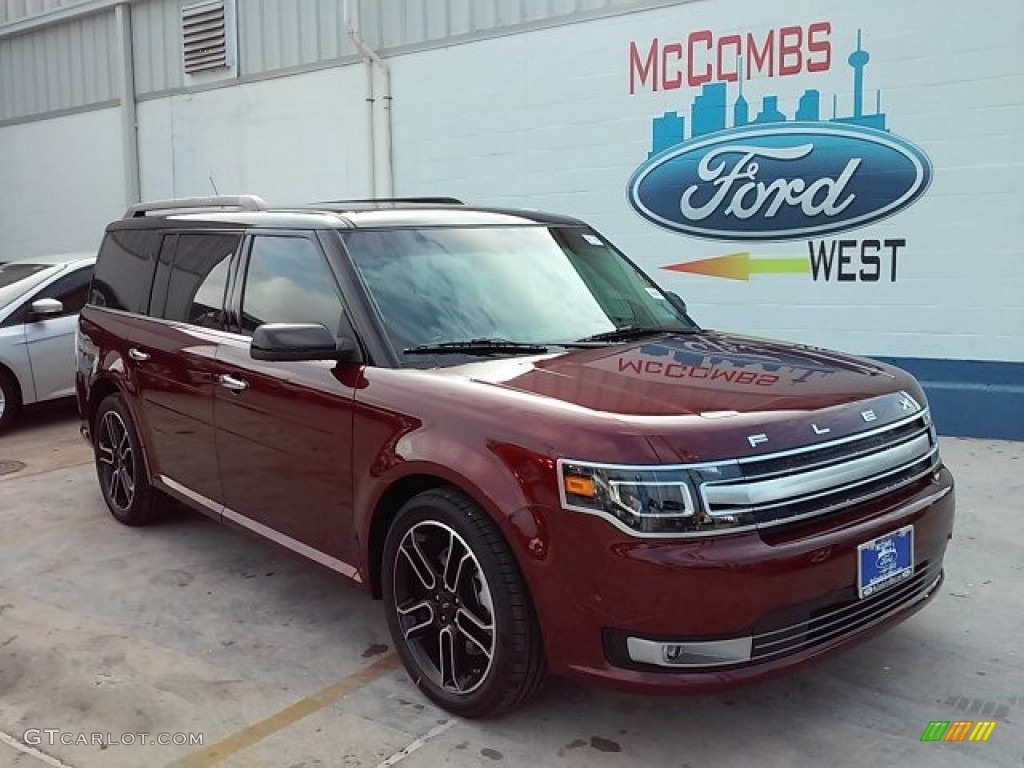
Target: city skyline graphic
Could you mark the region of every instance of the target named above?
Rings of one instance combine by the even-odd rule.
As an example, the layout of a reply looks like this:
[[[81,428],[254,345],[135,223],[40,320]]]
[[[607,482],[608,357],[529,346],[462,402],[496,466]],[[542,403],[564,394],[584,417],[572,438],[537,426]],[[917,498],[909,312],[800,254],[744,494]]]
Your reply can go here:
[[[778,95],[768,94],[762,96],[760,110],[754,118],[750,118],[751,106],[744,95],[743,60],[738,56],[738,94],[732,105],[732,121],[729,125],[728,82],[705,83],[691,104],[689,118],[676,111],[668,111],[652,120],[652,146],[648,158],[692,139],[727,129],[753,125],[788,122],[824,122],[861,126],[888,132],[886,116],[881,110],[881,89],[875,90],[875,108],[873,112],[864,112],[864,71],[870,59],[869,52],[862,47],[862,30],[858,28],[856,49],[850,53],[846,61],[853,70],[853,96],[852,113],[844,115],[838,114],[838,94],[832,96],[832,117],[823,119],[821,115],[821,92],[817,89],[806,89],[799,98],[793,117],[789,118],[780,108]],[[688,121],[690,128],[689,136],[686,130]]]

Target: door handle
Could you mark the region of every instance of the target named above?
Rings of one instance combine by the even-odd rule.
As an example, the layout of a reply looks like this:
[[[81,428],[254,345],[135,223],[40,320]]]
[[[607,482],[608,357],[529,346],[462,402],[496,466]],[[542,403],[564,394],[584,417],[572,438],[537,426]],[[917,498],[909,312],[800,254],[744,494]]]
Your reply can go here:
[[[247,389],[249,385],[246,381],[226,374],[222,374],[218,376],[218,381],[220,385],[234,392],[241,392]]]
[[[130,348],[128,352],[130,358],[135,361],[140,362],[144,362],[150,360],[150,355],[136,348]]]

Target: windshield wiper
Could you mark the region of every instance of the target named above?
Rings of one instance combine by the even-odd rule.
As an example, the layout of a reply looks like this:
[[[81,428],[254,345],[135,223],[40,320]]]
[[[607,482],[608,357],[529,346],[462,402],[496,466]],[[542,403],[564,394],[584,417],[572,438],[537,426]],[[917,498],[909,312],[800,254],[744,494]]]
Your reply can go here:
[[[464,341],[455,341],[416,345],[403,350],[404,354],[416,355],[421,354],[454,354],[489,355],[507,353],[542,354],[549,352],[547,345],[499,339],[478,338]]]
[[[699,329],[693,328],[683,328],[677,329],[649,326],[643,326],[625,325],[613,330],[588,336],[577,341],[581,342],[622,341],[656,335],[680,333],[695,333]]]

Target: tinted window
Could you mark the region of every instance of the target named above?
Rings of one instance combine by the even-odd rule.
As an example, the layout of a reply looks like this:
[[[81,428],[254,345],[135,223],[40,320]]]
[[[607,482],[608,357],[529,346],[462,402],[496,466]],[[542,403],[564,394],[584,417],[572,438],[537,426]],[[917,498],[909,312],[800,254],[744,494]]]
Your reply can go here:
[[[90,304],[134,312],[145,313],[148,309],[149,298],[155,258],[161,239],[160,233],[140,230],[107,231],[99,256],[89,299]]]
[[[343,235],[355,265],[377,308],[393,345],[400,350],[417,345],[486,338],[538,343],[578,340],[628,325],[679,330],[693,325],[674,310],[662,291],[594,233],[580,228],[512,227],[443,228],[352,231]]]
[[[32,297],[32,301],[45,298],[59,300],[63,305],[63,312],[59,315],[47,315],[48,318],[78,314],[86,303],[89,293],[90,282],[93,274],[93,267],[87,267],[75,271],[61,278],[51,285],[39,291]]]
[[[212,328],[223,328],[223,303],[230,260],[240,240],[239,236],[228,234],[181,234],[177,240],[177,246],[169,276],[166,304],[162,314],[166,319],[186,322]]]
[[[249,334],[258,326],[265,323],[321,323],[336,334],[341,330],[343,310],[334,278],[318,246],[311,240],[295,237],[258,236],[253,239],[242,306],[242,328]]]
[[[0,309],[9,303],[19,298],[52,275],[58,269],[54,265],[15,262],[11,263],[0,264]]]

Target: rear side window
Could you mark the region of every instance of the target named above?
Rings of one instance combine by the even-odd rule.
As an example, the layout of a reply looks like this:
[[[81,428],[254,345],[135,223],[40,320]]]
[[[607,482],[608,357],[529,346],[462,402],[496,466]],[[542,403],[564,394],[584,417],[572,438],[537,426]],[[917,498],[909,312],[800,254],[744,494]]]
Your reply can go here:
[[[156,254],[160,244],[161,236],[158,232],[142,230],[108,230],[99,254],[88,303],[98,306],[138,313],[146,313],[148,306]]]
[[[319,247],[311,240],[300,237],[272,236],[258,236],[253,239],[248,266],[242,306],[242,330],[250,335],[259,325],[266,323],[321,323],[334,333],[339,333],[343,323],[343,309],[334,277]]]
[[[179,235],[169,278],[166,303],[163,314],[166,319],[219,329],[224,325],[223,311],[230,259],[237,249],[240,239],[238,235],[222,233],[200,234],[186,234]]]

